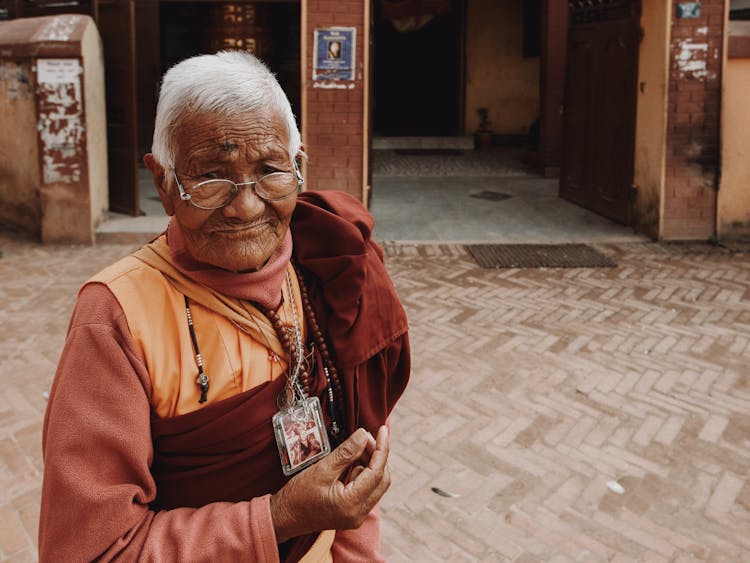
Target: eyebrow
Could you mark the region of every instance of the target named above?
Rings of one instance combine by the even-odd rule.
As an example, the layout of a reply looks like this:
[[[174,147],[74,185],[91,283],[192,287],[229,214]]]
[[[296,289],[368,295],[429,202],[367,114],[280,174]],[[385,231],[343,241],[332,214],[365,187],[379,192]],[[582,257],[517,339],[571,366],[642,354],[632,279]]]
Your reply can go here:
[[[220,145],[221,152],[231,153],[234,152],[238,149],[238,145],[234,143],[230,142],[225,142]]]

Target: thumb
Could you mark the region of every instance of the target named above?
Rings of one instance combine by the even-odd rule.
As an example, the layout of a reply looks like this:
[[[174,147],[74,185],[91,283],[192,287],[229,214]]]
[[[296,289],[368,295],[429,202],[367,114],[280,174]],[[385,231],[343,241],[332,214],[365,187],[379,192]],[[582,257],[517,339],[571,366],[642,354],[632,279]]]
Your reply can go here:
[[[333,451],[331,455],[321,461],[327,461],[330,468],[338,475],[342,472],[362,456],[369,442],[373,439],[370,433],[363,428],[359,428],[345,441]]]

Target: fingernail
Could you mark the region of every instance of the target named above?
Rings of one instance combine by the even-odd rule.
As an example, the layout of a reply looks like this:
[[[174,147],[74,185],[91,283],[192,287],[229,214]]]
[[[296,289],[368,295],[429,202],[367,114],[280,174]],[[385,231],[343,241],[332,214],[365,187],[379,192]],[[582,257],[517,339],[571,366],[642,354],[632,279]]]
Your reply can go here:
[[[363,441],[367,441],[371,438],[371,434],[367,430],[363,428],[358,428],[352,436],[358,443],[362,443]]]

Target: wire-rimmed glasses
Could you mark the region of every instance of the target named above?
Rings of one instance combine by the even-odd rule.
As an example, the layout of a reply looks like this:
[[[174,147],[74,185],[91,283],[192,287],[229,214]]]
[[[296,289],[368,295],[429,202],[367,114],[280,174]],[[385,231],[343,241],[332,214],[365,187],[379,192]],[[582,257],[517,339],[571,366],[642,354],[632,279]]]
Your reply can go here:
[[[240,186],[251,186],[260,198],[267,201],[277,201],[282,200],[299,191],[304,181],[295,163],[293,172],[274,172],[263,176],[254,181],[237,183],[227,179],[212,179],[199,182],[187,189],[183,186],[178,177],[177,172],[173,168],[173,174],[179,190],[181,199],[199,208],[209,210],[217,209],[229,205],[238,194]]]

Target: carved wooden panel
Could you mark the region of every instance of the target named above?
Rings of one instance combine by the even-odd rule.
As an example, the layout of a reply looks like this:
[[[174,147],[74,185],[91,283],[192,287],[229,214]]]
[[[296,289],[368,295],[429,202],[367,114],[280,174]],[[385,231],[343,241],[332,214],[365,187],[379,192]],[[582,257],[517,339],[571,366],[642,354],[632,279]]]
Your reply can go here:
[[[633,11],[635,2],[631,0],[569,0],[568,5],[569,6],[570,24],[575,25],[607,21],[613,21],[631,18]]]

